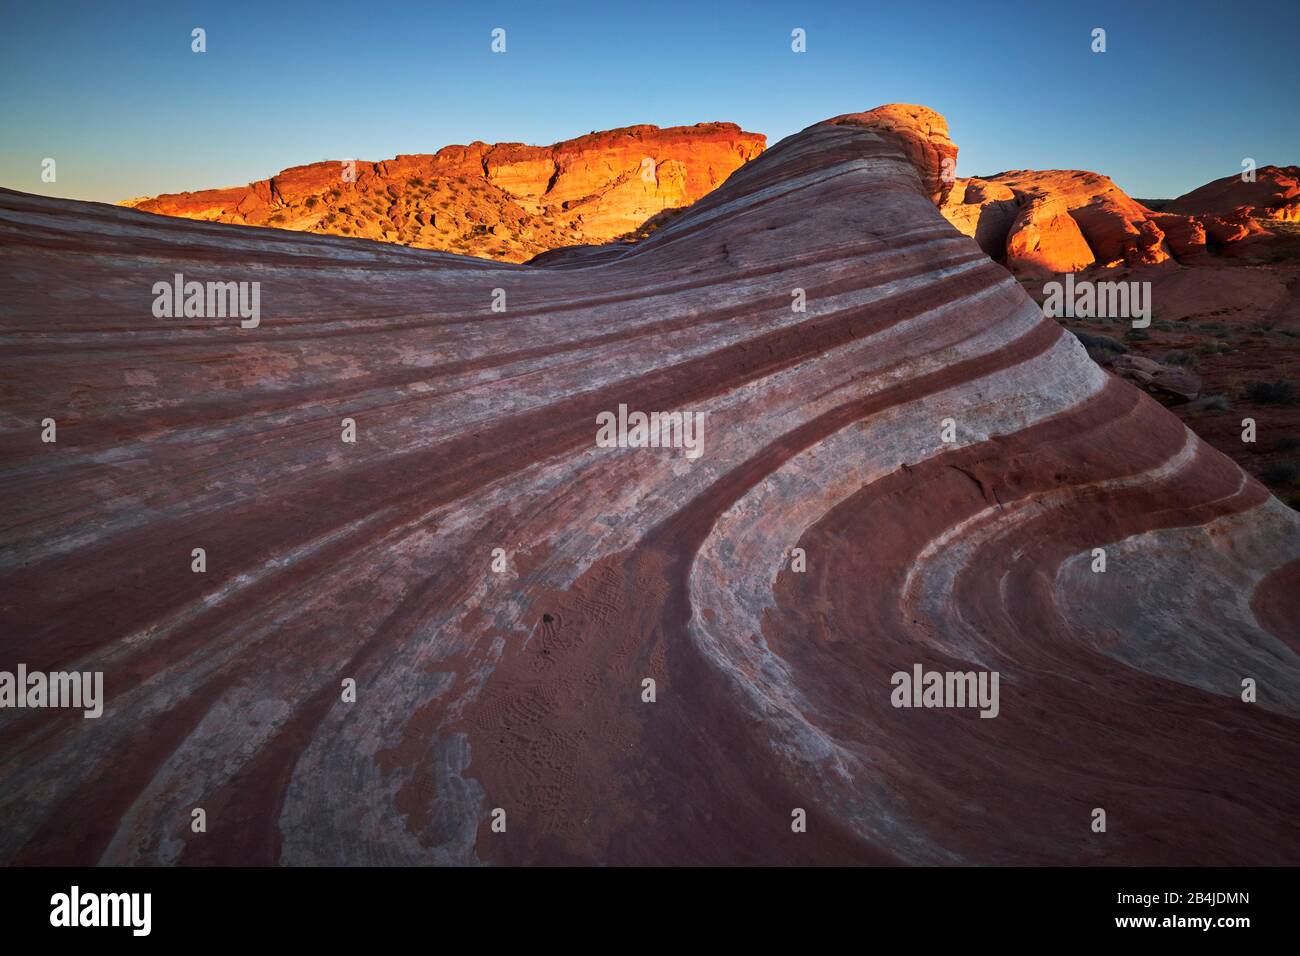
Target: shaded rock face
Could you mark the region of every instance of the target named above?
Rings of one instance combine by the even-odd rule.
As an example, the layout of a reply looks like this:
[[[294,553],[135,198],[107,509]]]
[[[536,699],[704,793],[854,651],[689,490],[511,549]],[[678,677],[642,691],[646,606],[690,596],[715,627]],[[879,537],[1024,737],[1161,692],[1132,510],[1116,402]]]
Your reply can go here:
[[[0,668],[103,670],[106,700],[101,720],[47,711],[0,710],[0,860],[11,863],[823,863],[1286,864],[1300,859],[1293,807],[1300,782],[1300,645],[1294,601],[1300,574],[1300,520],[1148,396],[1100,368],[975,244],[938,213],[933,128],[823,122],[783,141],[641,243],[552,252],[526,267],[356,240],[148,216],[130,210],[0,192],[0,264],[6,295]],[[247,331],[227,318],[153,318],[150,287],[180,271],[187,279],[261,283],[261,325]],[[999,713],[893,707],[894,675],[914,668],[1000,674]],[[597,445],[598,416],[620,408],[704,414],[701,450]],[[1259,682],[1258,703],[1241,701],[1243,675]],[[190,831],[193,807],[207,810],[207,833]],[[57,443],[40,441],[45,417],[58,420]],[[1104,836],[1089,829],[1098,806],[1111,820]],[[356,442],[340,441],[342,419],[354,420]]]
[[[943,215],[965,234],[976,238],[985,252],[1019,275],[1040,275],[1076,271],[1092,266],[1106,267],[1151,265],[1174,261],[1194,264],[1209,252],[1265,233],[1246,211],[1236,210],[1199,216],[1151,210],[1119,189],[1109,178],[1092,172],[1063,170],[1031,171],[1004,172],[988,179],[961,180],[942,206]]]
[[[653,217],[690,204],[722,183],[734,170],[762,152],[766,139],[727,122],[665,129],[644,125],[597,133],[545,147],[514,144],[451,146],[431,155],[407,155],[383,162],[323,162],[287,169],[274,177],[245,186],[160,196],[126,203],[142,211],[187,218],[367,238],[518,262],[550,249],[582,243],[605,242],[635,231]]]
[[[1268,165],[1256,169],[1253,182],[1244,182],[1240,174],[1216,180],[1171,201],[1166,207],[1170,211],[1188,214],[1209,214],[1228,219],[1240,216],[1244,212],[1261,218],[1287,222],[1300,222],[1300,166],[1280,166]]]
[[[1001,260],[1006,256],[1007,239],[1022,209],[1022,203],[1009,188],[999,183],[972,178],[957,179],[941,207],[942,215],[964,234],[973,238],[993,258]]]

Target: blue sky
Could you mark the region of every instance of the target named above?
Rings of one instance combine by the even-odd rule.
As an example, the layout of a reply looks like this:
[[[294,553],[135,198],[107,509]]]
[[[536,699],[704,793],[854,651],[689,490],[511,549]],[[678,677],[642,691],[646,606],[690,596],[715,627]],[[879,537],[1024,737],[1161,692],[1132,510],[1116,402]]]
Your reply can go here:
[[[0,36],[0,185],[31,192],[109,201],[149,194],[245,183],[291,166],[330,158],[381,159],[479,139],[545,144],[595,130],[640,123],[667,125],[723,120],[769,136],[769,143],[827,117],[892,102],[922,103],[943,112],[960,149],[958,175],[987,174],[1011,168],[1084,168],[1108,174],[1134,196],[1163,199],[1239,170],[1243,156],[1264,163],[1300,163],[1300,2],[1264,6],[1218,2],[1056,3],[851,2],[847,3],[711,2],[493,3],[215,2],[45,1],[6,4]],[[208,53],[192,54],[190,32],[196,26],[207,30]],[[1090,52],[1092,28],[1107,29],[1107,53]],[[791,53],[790,31],[805,28],[809,51]],[[507,53],[490,52],[490,31],[506,29]],[[57,183],[40,182],[44,157],[57,159]]]

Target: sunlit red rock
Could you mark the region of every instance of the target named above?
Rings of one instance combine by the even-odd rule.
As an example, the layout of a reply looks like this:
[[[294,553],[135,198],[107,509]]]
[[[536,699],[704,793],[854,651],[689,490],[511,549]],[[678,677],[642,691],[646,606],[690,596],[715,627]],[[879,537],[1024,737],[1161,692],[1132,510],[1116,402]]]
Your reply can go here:
[[[852,125],[887,131],[894,134],[918,169],[924,171],[923,187],[927,195],[937,204],[942,204],[953,186],[956,164],[957,148],[950,139],[945,117],[926,107],[912,104],[889,104],[864,113],[845,114],[825,121],[837,125]]]
[[[1242,174],[1228,176],[1214,181],[1185,194],[1170,202],[1167,207],[1171,211],[1194,215],[1209,214],[1230,219],[1244,209],[1261,218],[1289,222],[1300,221],[1300,166],[1284,166],[1266,165],[1253,170],[1254,179],[1244,180]]]
[[[1021,206],[1010,227],[1006,240],[1006,263],[1014,272],[1047,274],[1082,270],[1095,261],[1090,246],[1062,198],[1033,198]]]
[[[519,262],[549,249],[587,242],[603,242],[632,233],[663,212],[685,207],[718,186],[732,171],[762,152],[766,138],[725,122],[667,128],[644,125],[596,133],[543,148],[516,143],[449,146],[432,155],[406,155],[382,162],[323,162],[286,169],[270,179],[239,187],[160,196],[128,203],[143,211],[181,217],[377,239],[418,247],[454,251]]]
[[[1001,262],[1007,256],[1007,239],[1021,210],[1021,203],[1009,187],[992,181],[970,178],[956,180],[953,188],[941,207],[941,213],[964,234],[972,237],[989,256]]]
[[[942,214],[962,232],[976,239],[988,254],[1018,273],[1066,272],[1092,265],[1137,267],[1174,261],[1191,264],[1200,263],[1211,249],[1219,254],[1236,252],[1235,244],[1267,234],[1245,207],[1192,215],[1186,211],[1197,203],[1172,202],[1155,211],[1128,196],[1106,176],[1078,170],[1019,171],[1005,172],[986,179],[961,179],[943,204]],[[1276,219],[1290,215],[1283,206],[1276,208]],[[1073,220],[1074,229],[1062,214]]]

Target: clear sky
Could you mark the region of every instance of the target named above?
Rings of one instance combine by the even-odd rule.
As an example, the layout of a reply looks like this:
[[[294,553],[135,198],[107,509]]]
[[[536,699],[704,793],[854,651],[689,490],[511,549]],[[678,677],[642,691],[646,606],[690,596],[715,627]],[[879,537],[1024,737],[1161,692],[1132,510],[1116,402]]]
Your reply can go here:
[[[938,0],[803,2],[676,0],[530,3],[228,0],[212,3],[140,0],[5,0],[0,30],[0,184],[25,191],[107,201],[181,190],[241,184],[292,166],[329,158],[380,159],[478,140],[546,144],[591,131],[640,123],[673,125],[723,119],[777,140],[826,117],[892,102],[921,103],[943,112],[960,149],[958,175],[988,174],[1011,168],[1082,168],[1109,174],[1133,196],[1164,199],[1239,170],[1243,156],[1263,163],[1300,164],[1300,2],[1061,2],[949,3]],[[191,53],[192,28],[207,30],[207,53]],[[57,159],[57,182],[41,183],[43,158]],[[507,53],[492,54],[490,32],[505,28]],[[807,53],[790,50],[793,28],[807,30]],[[1106,29],[1107,52],[1090,52],[1094,27]]]

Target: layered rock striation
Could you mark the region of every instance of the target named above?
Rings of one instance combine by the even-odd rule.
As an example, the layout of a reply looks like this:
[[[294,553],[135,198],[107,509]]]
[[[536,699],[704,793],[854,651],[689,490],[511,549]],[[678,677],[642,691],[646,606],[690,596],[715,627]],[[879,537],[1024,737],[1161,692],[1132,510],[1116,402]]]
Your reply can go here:
[[[1300,644],[1294,600],[1300,575],[1300,518],[1141,391],[1105,372],[936,206],[946,146],[933,120],[911,129],[892,108],[814,126],[777,144],[641,243],[551,254],[526,267],[372,242],[142,215],[131,210],[0,192],[6,386],[1,399],[0,668],[103,672],[104,715],[0,709],[0,861],[30,864],[829,863],[1294,864],[1300,860]],[[260,283],[260,323],[205,316],[154,317],[154,286],[187,281]],[[996,716],[967,706],[896,706],[897,675],[998,675]],[[699,455],[675,443],[599,442],[598,422],[630,411],[696,417]]]

